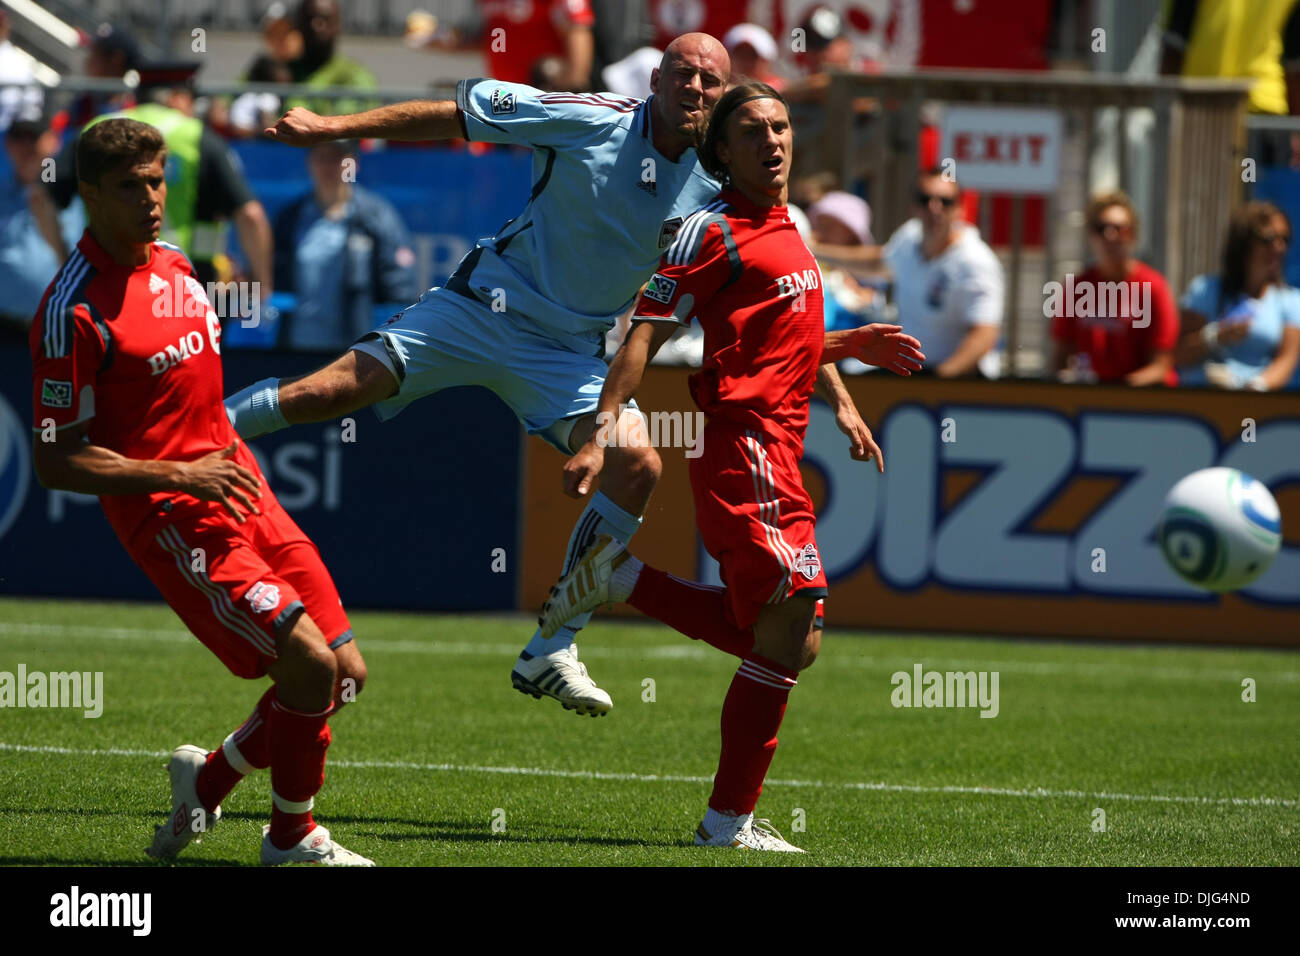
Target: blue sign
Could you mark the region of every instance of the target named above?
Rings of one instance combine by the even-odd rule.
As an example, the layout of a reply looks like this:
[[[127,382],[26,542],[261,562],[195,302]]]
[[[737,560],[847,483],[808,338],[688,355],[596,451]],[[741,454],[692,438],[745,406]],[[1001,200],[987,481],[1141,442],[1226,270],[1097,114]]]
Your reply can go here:
[[[367,409],[345,420],[297,426],[250,443],[276,496],[318,547],[347,607],[452,611],[514,609],[517,590],[521,429],[511,411],[482,388],[455,388],[418,400],[392,421],[383,424]],[[158,600],[157,592],[128,556],[103,517],[96,497],[46,490],[33,477],[31,459],[31,364],[27,351],[18,345],[0,347],[0,596],[19,595]],[[301,374],[322,363],[319,356],[229,352],[223,356],[226,393],[263,378]]]

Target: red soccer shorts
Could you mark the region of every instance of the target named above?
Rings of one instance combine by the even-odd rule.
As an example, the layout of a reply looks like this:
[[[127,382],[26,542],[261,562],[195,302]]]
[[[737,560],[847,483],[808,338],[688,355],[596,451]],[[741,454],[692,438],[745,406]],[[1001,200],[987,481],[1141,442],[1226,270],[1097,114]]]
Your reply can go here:
[[[728,618],[738,629],[752,627],[762,607],[783,602],[793,596],[825,598],[827,583],[815,539],[815,516],[811,500],[804,489],[794,448],[761,433],[713,420],[704,429],[701,455],[689,461],[698,525],[706,550],[719,561],[726,592]]]
[[[275,633],[281,624],[302,607],[320,629],[332,649],[352,640],[352,631],[335,586],[315,546],[272,496],[264,494],[258,503],[263,512],[240,525],[219,502],[166,502],[129,542],[127,550],[185,624],[237,677],[254,678],[262,676],[276,659]]]

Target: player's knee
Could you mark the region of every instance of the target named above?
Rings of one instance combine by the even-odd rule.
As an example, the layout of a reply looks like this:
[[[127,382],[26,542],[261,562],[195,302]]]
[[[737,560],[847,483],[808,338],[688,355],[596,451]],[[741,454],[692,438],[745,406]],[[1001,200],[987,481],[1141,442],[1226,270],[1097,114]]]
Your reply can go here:
[[[649,446],[625,448],[622,457],[622,468],[626,484],[639,492],[650,494],[662,473],[662,461],[657,451]]]
[[[816,660],[819,654],[821,637],[821,629],[812,628],[805,639],[800,652],[798,670],[802,671],[808,669]]]

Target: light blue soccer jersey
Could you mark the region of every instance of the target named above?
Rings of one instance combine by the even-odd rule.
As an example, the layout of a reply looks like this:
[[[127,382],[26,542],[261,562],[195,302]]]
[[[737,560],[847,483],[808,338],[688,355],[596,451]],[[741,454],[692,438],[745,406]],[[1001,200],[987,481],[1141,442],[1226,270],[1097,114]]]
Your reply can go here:
[[[542,332],[576,351],[603,350],[603,335],[632,304],[685,218],[715,196],[720,186],[701,167],[694,149],[689,149],[674,163],[656,151],[651,138],[651,101],[604,94],[546,93],[527,86],[486,79],[461,80],[456,96],[469,139],[533,148],[533,189],[523,212],[490,237],[481,238],[460,264],[447,286],[472,293],[490,307],[504,295],[503,307],[533,323]]]

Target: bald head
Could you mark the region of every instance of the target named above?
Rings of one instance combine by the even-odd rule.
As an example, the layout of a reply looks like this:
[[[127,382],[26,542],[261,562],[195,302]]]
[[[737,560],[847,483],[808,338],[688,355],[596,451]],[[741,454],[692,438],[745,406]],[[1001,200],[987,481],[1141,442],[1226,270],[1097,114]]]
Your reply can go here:
[[[730,59],[724,46],[715,38],[705,33],[690,33],[678,37],[669,44],[658,68],[652,72],[651,85],[654,96],[655,145],[664,155],[676,160],[687,147],[698,146],[702,141],[712,110],[725,91],[730,72]]]
[[[674,60],[684,58],[707,58],[720,72],[725,83],[730,74],[730,60],[728,52],[722,43],[711,35],[699,31],[679,36],[670,42],[664,53],[659,69],[662,71],[668,68]]]

